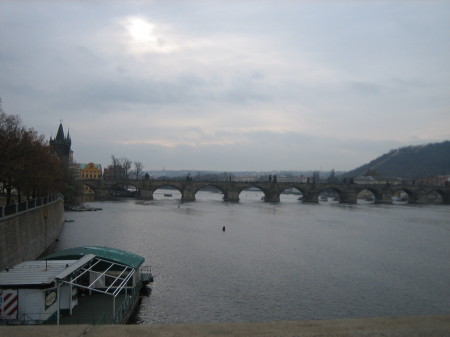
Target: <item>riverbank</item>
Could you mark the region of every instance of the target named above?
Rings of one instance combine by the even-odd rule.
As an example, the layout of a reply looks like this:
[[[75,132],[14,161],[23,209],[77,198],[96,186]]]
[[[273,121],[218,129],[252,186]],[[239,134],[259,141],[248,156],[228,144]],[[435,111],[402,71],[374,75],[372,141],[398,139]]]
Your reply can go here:
[[[0,336],[19,337],[40,336],[53,337],[61,336],[70,337],[115,337],[140,336],[163,337],[174,336],[195,337],[220,336],[248,337],[267,336],[286,337],[358,337],[362,336],[369,337],[427,337],[450,336],[450,315],[435,315],[431,316],[417,316],[326,320],[295,321],[251,323],[220,323],[198,324],[172,324],[118,325],[107,325],[91,326],[87,325],[69,326],[32,326],[0,327]]]
[[[0,228],[0,271],[7,267],[13,266],[23,261],[36,259],[40,255],[46,251],[55,241],[63,228],[64,222],[64,201],[60,195],[57,195],[12,205],[1,207]]]

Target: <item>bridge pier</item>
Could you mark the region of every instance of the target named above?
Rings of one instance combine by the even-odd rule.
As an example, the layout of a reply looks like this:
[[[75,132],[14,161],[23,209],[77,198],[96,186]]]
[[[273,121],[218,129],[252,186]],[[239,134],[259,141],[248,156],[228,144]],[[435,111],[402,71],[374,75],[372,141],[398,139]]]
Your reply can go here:
[[[236,190],[227,190],[229,191],[224,191],[224,195],[223,200],[229,202],[239,202],[239,197],[240,191]]]
[[[391,204],[393,203],[392,198],[393,194],[391,190],[385,189],[377,193],[373,193],[375,197],[375,203],[378,204]]]
[[[356,204],[357,202],[357,194],[355,190],[345,190],[347,191],[343,191],[340,195],[339,203]]]
[[[140,193],[141,198],[148,200],[152,200],[154,199],[153,196],[154,191],[152,190],[142,189],[141,188]]]
[[[450,205],[450,193],[443,193],[442,195],[441,193],[442,196],[443,205],[444,204]]]
[[[316,191],[304,191],[303,193],[302,191],[303,197],[303,202],[310,203],[318,203],[319,201],[319,193]]]
[[[264,191],[265,195],[264,200],[266,202],[270,202],[275,203],[280,202],[280,193],[275,189],[271,189],[273,190],[268,190]]]
[[[408,203],[413,204],[426,204],[428,201],[428,196],[426,192],[422,190],[420,190],[413,194],[408,194],[409,198],[409,199]]]
[[[188,187],[187,187],[181,191],[182,195],[181,200],[183,202],[190,202],[195,201],[195,191],[192,189]]]

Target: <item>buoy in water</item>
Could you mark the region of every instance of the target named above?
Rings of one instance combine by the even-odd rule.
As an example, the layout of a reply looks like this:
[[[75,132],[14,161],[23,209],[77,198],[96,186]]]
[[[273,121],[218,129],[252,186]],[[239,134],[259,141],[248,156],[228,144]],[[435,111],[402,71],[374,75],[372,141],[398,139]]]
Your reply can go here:
[[[225,226],[223,226],[222,231],[225,232],[226,228],[225,230]]]

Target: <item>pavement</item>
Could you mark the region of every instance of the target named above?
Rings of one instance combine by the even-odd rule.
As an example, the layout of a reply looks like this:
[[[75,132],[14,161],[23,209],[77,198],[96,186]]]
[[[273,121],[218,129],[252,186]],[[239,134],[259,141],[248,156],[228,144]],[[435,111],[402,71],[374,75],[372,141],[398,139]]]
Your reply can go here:
[[[450,315],[435,315],[431,316],[417,316],[324,320],[273,322],[251,323],[219,323],[197,324],[163,324],[125,325],[99,325],[95,326],[85,325],[45,326],[0,326],[0,337],[129,337],[133,336],[156,337],[205,337],[209,336],[218,337],[357,337],[450,337]]]

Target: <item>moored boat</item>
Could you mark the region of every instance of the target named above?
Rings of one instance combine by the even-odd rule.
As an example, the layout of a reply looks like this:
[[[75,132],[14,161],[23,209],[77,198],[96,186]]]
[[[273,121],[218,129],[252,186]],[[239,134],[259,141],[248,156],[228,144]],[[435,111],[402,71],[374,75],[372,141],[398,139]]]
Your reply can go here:
[[[143,266],[144,258],[133,253],[113,248],[92,246],[73,248],[53,253],[37,261],[25,261],[0,273],[0,324],[115,324],[126,323],[139,302],[139,291],[153,280],[149,266]]]

